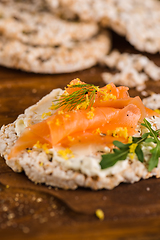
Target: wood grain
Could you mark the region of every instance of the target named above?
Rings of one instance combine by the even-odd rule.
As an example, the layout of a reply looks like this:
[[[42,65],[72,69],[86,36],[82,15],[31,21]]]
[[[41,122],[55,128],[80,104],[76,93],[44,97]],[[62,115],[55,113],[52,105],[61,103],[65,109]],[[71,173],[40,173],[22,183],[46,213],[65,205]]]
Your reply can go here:
[[[139,240],[160,240],[160,179],[154,178],[133,184],[121,184],[112,191],[102,190],[98,192],[80,188],[74,191],[69,191],[53,188],[49,188],[43,185],[36,185],[27,179],[23,173],[19,174],[14,172],[7,166],[2,158],[0,158],[0,240],[18,240],[25,239],[36,240],[65,239],[69,240],[76,239],[96,239],[100,240],[105,239],[113,240],[124,239],[130,240],[134,239]],[[77,77],[86,82],[101,86],[105,85],[104,84],[99,73],[108,70],[101,67],[95,67],[85,71],[68,74],[52,75],[42,75],[24,72],[0,67],[0,126],[14,121],[18,115],[22,113],[29,106],[35,103],[54,88],[63,88],[67,85],[69,81]],[[124,39],[113,34],[113,46],[123,51],[132,52],[137,52]],[[160,90],[160,82],[147,81],[147,89],[158,93]],[[105,218],[102,222],[95,215],[96,208],[101,208],[105,214]],[[157,55],[147,55],[160,66],[160,61],[158,53]],[[133,96],[140,94],[133,89],[129,92]]]

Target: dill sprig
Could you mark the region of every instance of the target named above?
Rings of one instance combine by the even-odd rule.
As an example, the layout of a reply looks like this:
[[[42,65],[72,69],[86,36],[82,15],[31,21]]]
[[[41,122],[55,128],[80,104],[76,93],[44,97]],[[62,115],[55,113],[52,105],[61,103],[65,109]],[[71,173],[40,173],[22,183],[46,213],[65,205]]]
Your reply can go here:
[[[64,110],[70,111],[76,109],[82,109],[80,108],[87,109],[89,106],[90,108],[92,107],[95,100],[95,96],[99,88],[98,87],[91,84],[73,84],[68,86],[70,87],[68,88],[77,88],[79,89],[73,92],[74,93],[69,94],[66,92],[57,100],[55,100],[53,101],[55,110],[56,109],[61,108]]]
[[[151,157],[148,163],[148,171],[151,171],[153,168],[157,167],[160,155],[160,141],[158,138],[160,130],[156,130],[155,132],[152,128],[150,123],[145,119],[144,118],[144,123],[140,124],[145,127],[149,130],[146,134],[145,132],[141,137],[132,137],[132,143],[124,144],[123,143],[118,141],[114,141],[113,144],[118,148],[114,148],[112,153],[102,155],[102,159],[100,163],[101,169],[105,169],[115,165],[116,162],[123,160],[125,160],[129,154],[136,154],[138,159],[140,162],[144,162],[144,155],[142,150],[141,145],[144,142],[149,143],[147,142],[152,142],[156,144],[156,146],[150,150],[151,156]],[[135,149],[134,150],[134,151],[131,150]]]

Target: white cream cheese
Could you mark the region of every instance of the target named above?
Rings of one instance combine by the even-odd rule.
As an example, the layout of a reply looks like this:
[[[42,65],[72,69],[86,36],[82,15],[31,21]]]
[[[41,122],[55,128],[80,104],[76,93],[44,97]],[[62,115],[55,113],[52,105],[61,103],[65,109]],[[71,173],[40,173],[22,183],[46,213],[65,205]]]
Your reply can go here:
[[[20,136],[26,127],[37,123],[40,122],[48,117],[47,115],[43,119],[42,116],[45,113],[51,112],[51,116],[55,111],[55,110],[50,109],[52,105],[52,101],[53,101],[59,98],[59,97],[64,91],[61,89],[54,89],[56,90],[52,90],[49,94],[44,97],[34,105],[30,107],[25,110],[24,114],[20,115],[15,124],[16,126],[16,132],[18,136]]]

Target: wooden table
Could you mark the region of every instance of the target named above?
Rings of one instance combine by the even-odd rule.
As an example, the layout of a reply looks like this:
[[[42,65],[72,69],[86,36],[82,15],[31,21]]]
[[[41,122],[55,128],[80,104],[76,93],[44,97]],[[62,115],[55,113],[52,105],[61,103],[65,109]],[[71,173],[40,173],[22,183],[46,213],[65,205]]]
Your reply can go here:
[[[104,190],[98,191],[94,191],[80,188],[74,191],[68,191],[55,188],[49,188],[43,185],[36,185],[27,179],[23,173],[19,174],[14,172],[7,166],[2,158],[0,158],[0,239],[3,240],[17,240],[26,239],[35,240],[40,239],[44,240],[57,239],[65,239],[69,240],[76,239],[96,239],[100,240],[105,239],[113,240],[124,239],[130,240],[134,239],[139,240],[151,240],[160,239],[160,179],[153,178],[133,184],[122,184],[111,191]],[[0,126],[13,122],[20,113],[23,113],[24,109],[35,103],[54,88],[60,87],[63,88],[73,79],[78,77],[83,81],[97,85],[103,86],[104,84],[101,78],[100,73],[108,70],[101,67],[95,67],[85,71],[68,74],[54,75],[42,75],[18,71],[0,67]],[[117,47],[122,51],[137,52],[123,39],[114,34],[113,39],[113,47]],[[149,81],[147,84],[147,89],[158,93],[160,89],[160,82]],[[95,212],[98,208],[102,209],[106,218],[102,221],[95,216]],[[160,66],[159,54],[155,55],[147,55]],[[129,92],[133,96],[138,93],[133,89]]]

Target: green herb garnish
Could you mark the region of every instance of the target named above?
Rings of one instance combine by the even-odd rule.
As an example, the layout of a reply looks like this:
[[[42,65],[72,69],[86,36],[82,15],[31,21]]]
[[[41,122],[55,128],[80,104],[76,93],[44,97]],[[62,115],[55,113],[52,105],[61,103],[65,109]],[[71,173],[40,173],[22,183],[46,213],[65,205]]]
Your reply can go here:
[[[79,89],[70,94],[65,93],[57,100],[53,101],[55,109],[57,109],[61,107],[66,110],[69,111],[73,110],[74,109],[82,109],[80,108],[87,109],[88,107],[92,107],[94,102],[96,93],[97,93],[98,87],[95,86],[90,84],[72,84],[74,85],[69,85],[69,88],[79,88]]]
[[[154,131],[152,128],[150,123],[145,119],[144,118],[144,123],[141,124],[146,127],[147,129],[148,127],[149,133],[150,138],[147,138],[145,142],[152,142],[156,144],[156,147],[150,150],[151,154],[152,154],[150,159],[149,162],[148,169],[150,172],[153,168],[157,167],[159,158],[160,156],[160,140],[158,138],[160,130]]]
[[[140,124],[145,127],[150,131],[148,132],[143,134],[142,137],[132,137],[132,143],[124,144],[123,143],[118,141],[114,141],[113,144],[118,148],[114,148],[112,153],[102,155],[102,159],[100,163],[101,168],[103,169],[108,168],[112,166],[117,162],[123,160],[125,160],[127,158],[128,154],[136,154],[139,161],[143,162],[144,160],[144,155],[142,150],[141,145],[143,142],[152,142],[156,144],[156,147],[151,149],[150,151],[151,153],[151,157],[148,163],[148,171],[150,171],[154,168],[157,167],[159,158],[160,156],[160,141],[158,138],[158,137],[160,130],[154,131],[152,128],[150,123],[145,119],[144,118],[144,123]]]

